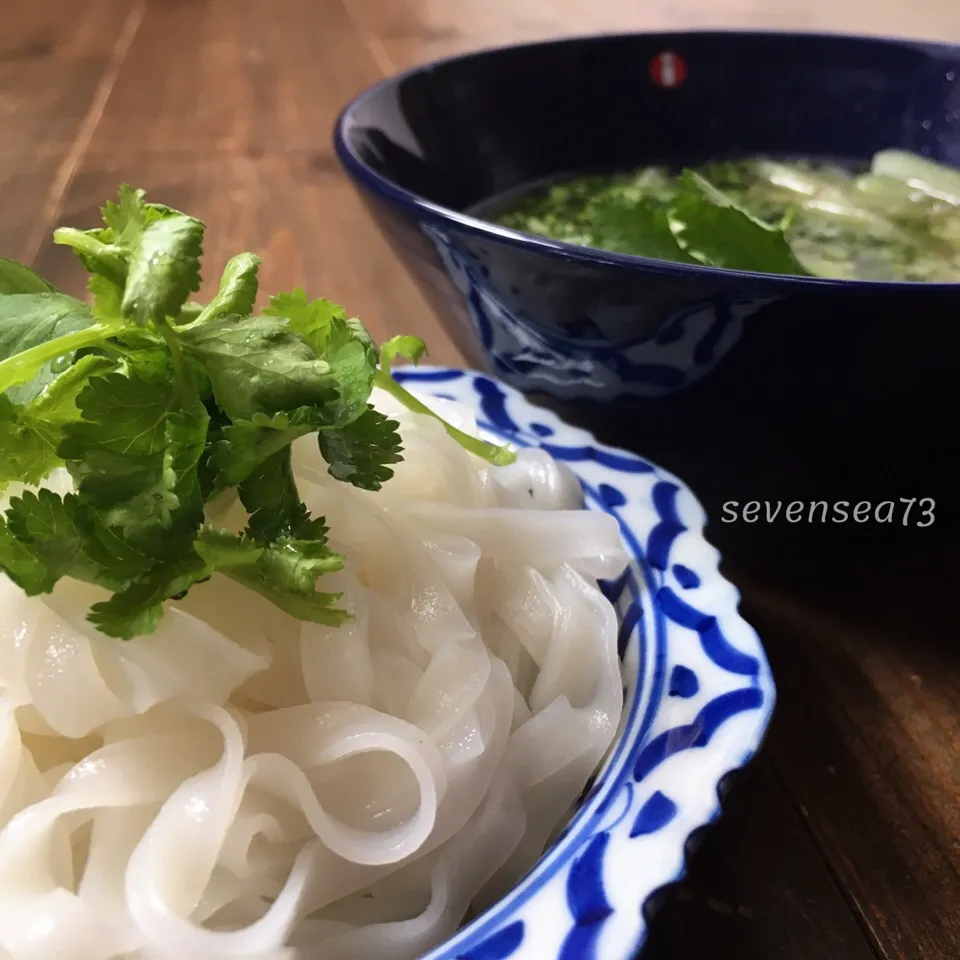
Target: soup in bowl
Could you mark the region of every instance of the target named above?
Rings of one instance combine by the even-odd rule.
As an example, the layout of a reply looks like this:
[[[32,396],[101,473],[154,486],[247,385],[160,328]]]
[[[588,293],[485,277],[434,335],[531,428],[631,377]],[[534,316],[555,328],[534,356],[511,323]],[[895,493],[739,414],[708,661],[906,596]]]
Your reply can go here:
[[[955,431],[944,432],[937,412],[950,408],[960,344],[960,283],[956,283],[956,183],[960,161],[960,48],[905,40],[781,33],[692,32],[595,36],[487,50],[415,68],[372,87],[344,109],[335,131],[336,152],[379,226],[468,360],[596,432],[601,439],[648,453],[689,479],[715,517],[727,502],[878,501],[934,496],[945,526],[960,461]],[[807,536],[813,527],[718,527],[726,551],[757,558],[758,539]]]

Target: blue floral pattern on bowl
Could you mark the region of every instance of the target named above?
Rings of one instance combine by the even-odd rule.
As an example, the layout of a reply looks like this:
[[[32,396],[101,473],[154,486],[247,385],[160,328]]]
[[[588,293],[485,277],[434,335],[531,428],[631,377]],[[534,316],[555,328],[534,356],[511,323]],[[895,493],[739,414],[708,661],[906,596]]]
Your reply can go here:
[[[422,231],[430,239],[452,284],[464,299],[467,313],[491,369],[506,382],[526,390],[539,389],[563,399],[587,397],[609,399],[624,395],[655,397],[673,394],[694,384],[713,371],[741,339],[744,321],[776,298],[748,296],[701,301],[677,311],[654,334],[614,344],[606,337],[565,336],[559,331],[539,327],[527,317],[515,315],[497,298],[496,284],[484,280],[483,271],[458,249],[456,243],[433,225],[421,224]],[[591,325],[602,331],[610,314],[630,308],[607,307],[590,317]]]
[[[567,426],[553,414],[532,405],[518,392],[484,375],[450,369],[421,367],[396,370],[396,378],[422,395],[456,400],[477,409],[479,426],[490,438],[520,446],[543,448],[578,475],[589,508],[607,511],[617,518],[632,561],[621,577],[602,586],[621,614],[619,644],[625,687],[625,713],[616,743],[573,818],[537,864],[511,892],[423,960],[621,960],[632,958],[646,937],[645,906],[654,893],[683,876],[686,841],[695,830],[715,819],[720,811],[719,787],[726,774],[743,766],[759,748],[774,708],[775,690],[770,668],[757,634],[738,614],[739,593],[718,572],[719,553],[703,539],[704,512],[683,482],[635,454],[602,446],[587,432]]]

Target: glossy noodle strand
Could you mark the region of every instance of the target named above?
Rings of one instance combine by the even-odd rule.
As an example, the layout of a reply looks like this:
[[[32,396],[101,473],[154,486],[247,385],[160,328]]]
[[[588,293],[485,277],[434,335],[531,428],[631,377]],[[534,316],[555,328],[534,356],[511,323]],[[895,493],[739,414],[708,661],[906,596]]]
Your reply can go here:
[[[583,511],[577,481],[542,451],[524,451],[511,467],[494,468],[466,452],[431,418],[405,412],[379,394],[375,403],[400,422],[407,457],[381,492],[364,492],[330,478],[313,440],[294,445],[294,467],[305,504],[329,523],[331,545],[348,559],[344,570],[325,578],[355,619],[339,629],[295,620],[231,581],[217,576],[171,606],[155,634],[125,643],[99,634],[84,617],[103,591],[65,580],[48,596],[30,599],[0,576],[0,960],[273,960],[321,956],[328,960],[412,960],[454,933],[469,909],[482,909],[531,869],[616,737],[622,706],[615,614],[596,580],[618,574],[626,562],[616,522],[607,514]],[[220,503],[216,522],[238,529],[246,518],[238,503]],[[477,431],[468,410],[441,403],[443,415],[462,428]]]

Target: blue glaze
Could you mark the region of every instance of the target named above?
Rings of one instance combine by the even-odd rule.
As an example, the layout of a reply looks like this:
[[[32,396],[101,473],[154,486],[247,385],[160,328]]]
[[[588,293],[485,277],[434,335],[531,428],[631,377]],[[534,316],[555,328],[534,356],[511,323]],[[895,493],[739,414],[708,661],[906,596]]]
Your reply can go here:
[[[687,479],[713,517],[747,476],[776,477],[780,488],[763,491],[774,499],[845,499],[851,489],[872,502],[925,492],[939,503],[938,527],[960,506],[953,494],[960,480],[960,434],[944,436],[930,410],[952,408],[960,342],[960,284],[881,283],[753,274],[590,250],[498,227],[472,212],[490,198],[566,172],[626,168],[647,163],[683,164],[743,155],[808,156],[864,162],[877,150],[899,146],[960,167],[960,47],[907,40],[781,33],[709,31],[591,36],[487,50],[421,66],[389,78],[359,96],[341,114],[335,130],[335,153],[383,231],[470,364],[560,406],[613,445],[637,449]],[[667,48],[681,54],[690,68],[682,88],[664,91],[651,83],[650,59]],[[715,530],[723,552],[742,563],[756,555],[740,524]],[[768,531],[776,560],[800,528],[778,523]],[[835,531],[826,526],[819,535],[832,544]]]
[[[486,419],[501,432],[512,433],[518,432],[519,428],[512,420],[507,412],[504,394],[502,390],[494,381],[479,376],[475,378],[474,387],[480,398],[480,404],[481,410]]]
[[[669,824],[677,815],[678,807],[671,799],[659,791],[655,791],[641,808],[636,817],[630,832],[631,838],[647,835],[657,832]]]
[[[692,723],[674,728],[660,735],[641,751],[636,761],[633,774],[636,781],[642,781],[658,766],[670,757],[685,750],[694,749],[706,746],[715,732],[725,721],[742,712],[758,709],[763,705],[764,695],[758,687],[746,687],[720,695],[705,706]]]
[[[503,960],[512,956],[523,941],[524,935],[524,925],[522,921],[518,921],[502,928],[467,951],[457,954],[457,960]]]
[[[553,429],[544,424],[534,422],[529,426],[539,437],[551,437],[554,433]]]
[[[602,502],[611,510],[626,504],[627,500],[623,493],[615,487],[609,484],[600,484],[597,489]]]
[[[676,507],[677,485],[669,482],[660,482],[655,485],[652,492],[652,498],[658,514],[662,519],[651,533],[647,548],[647,555],[652,566],[659,570],[666,570],[669,565],[670,550],[675,539],[686,530],[677,513]]]
[[[686,668],[675,662],[680,631],[697,629],[705,650],[729,659],[732,649],[725,641],[724,625],[737,618],[729,609],[713,614],[709,599],[718,585],[715,551],[697,551],[695,528],[683,554],[689,565],[700,556],[703,566],[669,566],[669,555],[681,515],[692,518],[698,515],[684,486],[645,459],[575,438],[554,418],[525,404],[514,391],[474,374],[431,380],[434,370],[397,370],[397,379],[435,395],[446,391],[460,401],[479,405],[479,428],[521,447],[544,446],[543,432],[534,425],[547,426],[573,472],[578,475],[588,507],[609,512],[618,522],[631,563],[621,576],[600,586],[620,613],[618,644],[624,663],[625,716],[622,733],[602,771],[584,787],[577,812],[546,853],[515,889],[423,960],[627,960],[627,952],[609,954],[611,939],[621,935],[623,915],[615,928],[610,922],[627,880],[619,868],[609,875],[612,848],[617,845],[622,863],[623,843],[637,845],[637,871],[656,875],[645,895],[629,904],[629,916],[640,919],[645,898],[677,876],[644,857],[643,847],[649,837],[663,849],[680,849],[690,828],[676,826],[689,780],[648,785],[647,778],[668,757],[684,750],[711,750],[712,733],[735,713],[756,710],[756,730],[763,730],[772,705],[773,691],[766,672],[752,676],[753,687],[741,689],[743,674],[720,666],[704,689],[705,707],[690,702],[689,721],[650,739],[667,698]],[[550,919],[551,940],[559,922],[562,944],[548,955],[540,951],[538,903],[563,888],[566,910]],[[677,584],[692,577],[712,585],[702,593],[703,612],[670,600],[666,579]],[[749,736],[727,762],[734,767],[746,761],[756,748],[757,736]],[[642,929],[628,947],[631,957],[643,935]],[[716,738],[725,751],[730,738]],[[711,778],[707,785],[714,797],[716,787]],[[656,566],[647,552],[658,554]],[[670,710],[674,717],[682,699]]]
[[[567,462],[574,462],[592,460],[604,466],[630,474],[650,473],[654,471],[650,464],[641,459],[590,447],[565,447],[551,443],[543,443],[542,447],[558,461]]]
[[[564,940],[558,960],[592,960],[596,955],[596,943],[604,923],[613,911],[604,889],[603,867],[604,855],[610,839],[609,833],[603,831],[592,839],[584,852],[573,864],[568,875],[567,890],[567,904],[575,924]]]
[[[698,693],[700,687],[698,678],[692,670],[684,665],[678,664],[672,670],[668,689],[669,695],[686,699],[693,697]]]
[[[583,854],[574,861],[568,876],[567,889],[567,902],[574,920],[579,924],[592,924],[607,917],[612,910],[604,890],[603,879],[603,859],[609,840],[609,833],[604,832],[593,838],[587,846]]]
[[[695,571],[682,564],[677,563],[673,565],[672,570],[674,576],[683,589],[694,589],[700,586],[700,578]]]
[[[462,379],[465,375],[464,371],[449,369],[420,369],[410,366],[403,366],[392,370],[393,377],[399,382],[428,384],[435,383],[448,383]]]
[[[711,614],[705,614],[683,601],[669,586],[664,586],[657,593],[657,604],[666,616],[675,622],[697,632],[704,652],[715,664],[728,672],[748,676],[755,676],[760,668],[755,657],[741,652],[731,645],[724,636],[716,617]]]

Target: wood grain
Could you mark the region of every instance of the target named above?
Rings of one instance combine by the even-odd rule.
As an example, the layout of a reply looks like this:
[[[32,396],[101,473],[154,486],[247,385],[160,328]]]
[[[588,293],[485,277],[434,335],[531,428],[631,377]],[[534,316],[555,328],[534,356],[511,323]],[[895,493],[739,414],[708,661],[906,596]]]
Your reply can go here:
[[[0,254],[32,261],[74,169],[120,60],[124,57],[142,12],[139,4],[115,0],[90,0],[81,4],[35,3],[11,5],[3,10],[0,49]]]
[[[758,583],[739,578],[745,597],[744,612],[764,638],[779,687],[779,711],[765,751],[794,799],[831,869],[882,956],[950,960],[960,955],[960,719],[960,683],[955,636],[943,628],[952,621],[948,610],[936,626],[913,616],[910,627],[890,626],[891,607],[912,605],[914,578],[904,569],[886,591],[874,582],[872,595],[887,597],[888,623],[864,627],[862,615],[852,617]],[[862,606],[871,606],[876,599],[860,596]]]
[[[722,960],[757,958],[774,960],[875,960],[875,955],[805,825],[767,758],[761,758],[735,779],[724,804],[723,820],[717,829],[707,828],[702,845],[692,857],[690,873],[681,887],[670,892],[653,917],[644,960],[683,960],[702,956]]]
[[[907,5],[900,0],[836,3],[793,0],[696,0],[641,3],[630,0],[529,0],[521,3],[509,0],[343,0],[374,58],[386,72],[472,49],[593,32],[725,28],[834,31],[960,40],[960,7],[951,0],[931,0]]]
[[[362,318],[377,340],[402,331],[426,337],[435,363],[458,363],[458,356],[446,337],[439,335],[434,318],[387,247],[364,218],[364,212],[349,184],[323,151],[300,150],[254,157],[226,152],[221,155],[146,152],[103,159],[89,155],[72,184],[58,219],[80,227],[97,225],[98,207],[123,180],[145,188],[152,198],[196,215],[206,223],[204,288],[209,293],[229,257],[241,250],[252,250],[262,255],[261,290],[267,293],[302,286],[312,295],[328,297]],[[75,294],[82,292],[85,274],[67,247],[45,244],[35,267],[59,287]]]
[[[207,224],[206,280],[213,285],[226,259],[243,248],[263,254],[262,289],[276,291],[298,285],[343,304],[381,338],[401,330],[427,337],[434,362],[457,362],[458,355],[416,288],[373,227],[332,153],[332,124],[345,101],[381,76],[339,1],[289,0],[268,5],[256,0],[159,0],[150,4],[58,213],[58,222],[79,226],[95,226],[98,206],[124,181],[146,189],[152,198],[195,213]],[[83,274],[70,252],[47,241],[37,256],[37,268],[74,294],[82,288]]]

